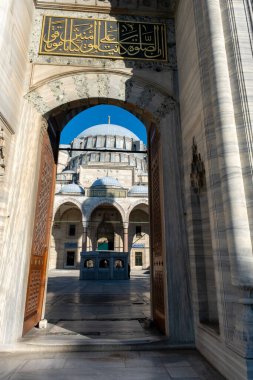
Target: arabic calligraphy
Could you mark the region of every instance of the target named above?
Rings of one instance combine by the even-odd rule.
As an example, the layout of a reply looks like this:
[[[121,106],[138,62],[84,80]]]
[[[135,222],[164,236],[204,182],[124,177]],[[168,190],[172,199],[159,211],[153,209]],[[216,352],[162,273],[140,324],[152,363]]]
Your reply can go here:
[[[44,16],[39,53],[45,55],[59,55],[89,57],[111,58],[116,59],[137,59],[167,61],[166,25],[157,23],[132,22],[126,21],[116,21],[96,19],[86,19],[49,16]]]

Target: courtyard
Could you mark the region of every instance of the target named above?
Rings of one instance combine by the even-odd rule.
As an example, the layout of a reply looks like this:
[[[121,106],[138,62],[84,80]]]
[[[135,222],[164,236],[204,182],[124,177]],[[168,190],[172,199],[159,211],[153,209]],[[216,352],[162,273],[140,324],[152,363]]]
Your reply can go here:
[[[223,380],[222,376],[193,348],[170,347],[166,338],[151,324],[150,303],[150,276],[149,271],[140,270],[132,271],[130,280],[118,281],[79,281],[79,270],[55,270],[49,272],[47,300],[45,316],[49,322],[46,329],[33,328],[16,346],[14,350],[0,354],[0,380],[65,380],[69,379],[74,380],[84,379],[91,380],[171,380],[175,379],[186,380]]]

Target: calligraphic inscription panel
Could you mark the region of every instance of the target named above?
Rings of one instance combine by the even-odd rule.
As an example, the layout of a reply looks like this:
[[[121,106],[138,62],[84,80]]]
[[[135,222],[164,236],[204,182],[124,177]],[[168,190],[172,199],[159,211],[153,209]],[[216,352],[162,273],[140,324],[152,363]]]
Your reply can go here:
[[[167,61],[166,25],[159,23],[151,23],[94,19],[87,19],[59,17],[44,16],[39,53],[45,55],[73,56],[82,57],[93,57],[119,59],[135,59],[161,61]]]

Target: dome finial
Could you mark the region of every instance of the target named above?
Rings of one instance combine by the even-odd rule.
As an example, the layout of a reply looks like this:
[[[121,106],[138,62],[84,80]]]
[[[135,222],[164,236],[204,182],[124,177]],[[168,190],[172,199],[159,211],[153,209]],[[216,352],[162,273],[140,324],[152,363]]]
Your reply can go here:
[[[108,115],[108,123],[110,126],[111,122],[111,116]]]

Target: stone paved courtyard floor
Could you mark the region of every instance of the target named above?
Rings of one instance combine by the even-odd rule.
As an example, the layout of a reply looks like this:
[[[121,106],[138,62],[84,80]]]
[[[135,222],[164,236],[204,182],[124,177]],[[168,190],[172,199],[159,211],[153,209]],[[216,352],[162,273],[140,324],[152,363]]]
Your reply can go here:
[[[150,317],[150,277],[147,271],[138,271],[132,272],[130,280],[110,281],[79,281],[79,271],[75,270],[60,270],[58,271],[50,271],[48,287],[45,318],[49,321],[47,329],[43,330],[34,329],[25,337],[28,339],[50,339],[59,336],[67,338],[75,337],[81,339],[91,340],[98,339],[132,339],[145,338],[149,336],[162,336],[159,332],[153,329],[149,329],[145,328]]]
[[[175,379],[184,380],[223,380],[222,376],[194,349],[176,350],[165,346],[159,350],[159,345],[165,338],[153,326],[148,323],[150,319],[150,300],[149,273],[142,271],[132,272],[130,281],[78,281],[78,271],[64,271],[51,271],[49,275],[46,316],[49,322],[46,329],[34,329],[22,339],[17,350],[0,354],[0,380],[45,380],[49,379],[60,380],[74,379],[101,380],[171,380]]]
[[[156,351],[96,352],[48,353],[40,353],[4,354],[0,355],[0,380],[79,380],[83,379],[88,380],[193,380],[222,380],[223,378],[194,350],[174,352],[170,350],[161,350]]]

